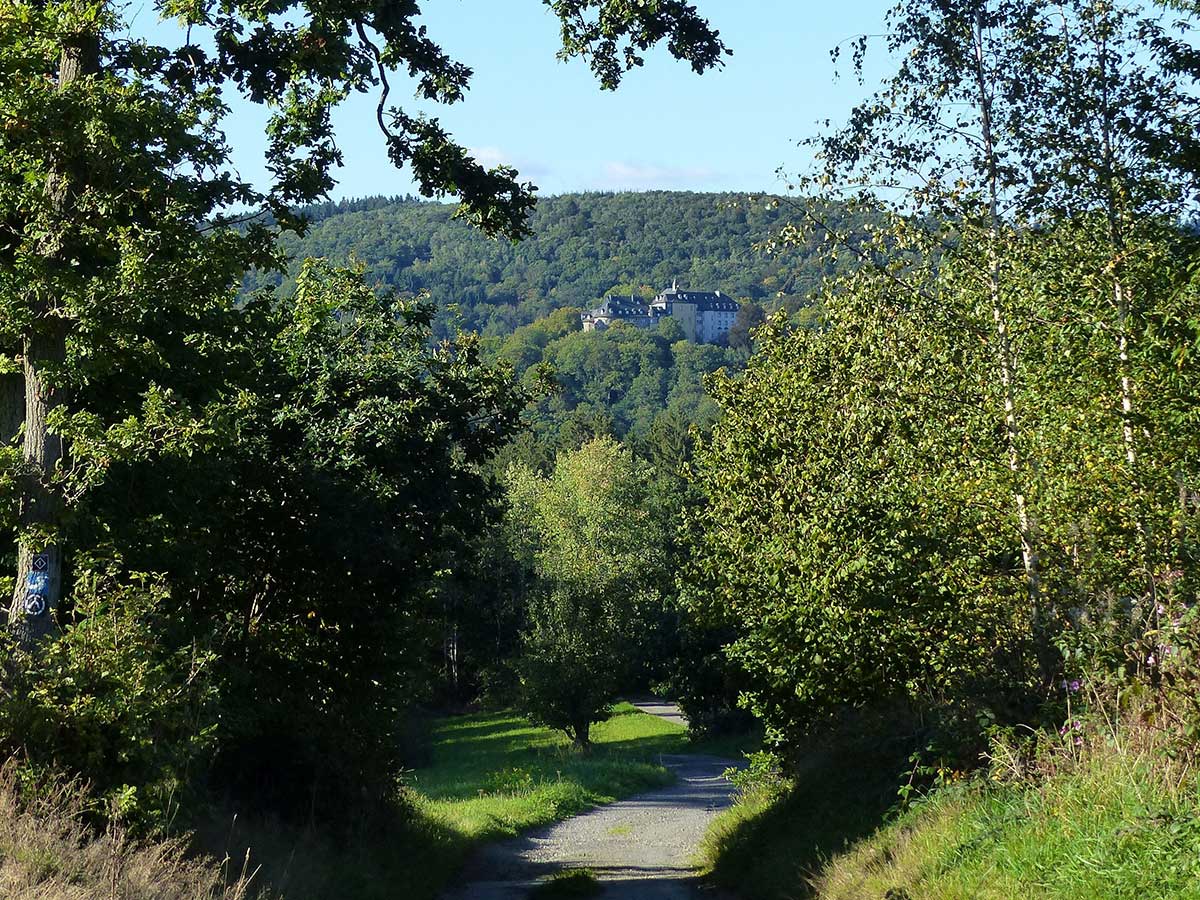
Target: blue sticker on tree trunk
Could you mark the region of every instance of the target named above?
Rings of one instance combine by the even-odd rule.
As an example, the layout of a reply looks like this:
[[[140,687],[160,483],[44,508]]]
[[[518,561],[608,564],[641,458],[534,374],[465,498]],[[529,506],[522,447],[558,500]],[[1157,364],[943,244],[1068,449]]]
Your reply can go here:
[[[48,572],[49,566],[49,555],[45,553],[38,553],[33,556],[32,567],[35,572]]]
[[[31,572],[27,575],[26,586],[26,591],[27,595],[35,595],[43,598],[49,594],[49,574],[42,572]]]
[[[30,594],[26,596],[24,603],[25,611],[28,616],[37,617],[43,615],[46,610],[46,601],[44,597]]]

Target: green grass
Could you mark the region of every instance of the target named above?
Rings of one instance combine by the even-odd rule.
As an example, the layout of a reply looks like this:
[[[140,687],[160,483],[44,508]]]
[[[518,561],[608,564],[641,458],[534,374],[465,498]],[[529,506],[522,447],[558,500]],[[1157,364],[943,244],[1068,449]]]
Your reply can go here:
[[[814,898],[825,900],[1118,900],[1141,898],[1200,900],[1200,780],[1194,770],[1165,754],[1161,739],[1134,724],[1092,733],[1081,749],[1052,747],[1033,772],[996,763],[987,775],[942,788],[885,825],[883,804],[863,801],[887,780],[873,775],[853,754],[832,754],[798,775],[791,792],[753,791],[714,824],[703,848],[713,879],[737,887],[743,900]]]
[[[818,879],[819,896],[825,900],[881,896],[932,900],[1034,898],[1041,900],[1140,900],[1144,898],[1200,898],[1200,794],[1195,777],[1153,752],[1132,753],[1126,748],[1096,743],[1076,766],[1033,782],[1004,785],[982,780],[940,791],[851,852],[833,861]]]
[[[906,758],[905,746],[870,736],[864,739],[842,740],[833,745],[810,747],[802,754],[792,779],[758,784],[742,792],[733,806],[716,818],[701,843],[699,863],[710,880],[737,893],[744,900],[794,900],[811,895],[806,884],[830,856],[875,831],[896,799],[897,776]]]
[[[529,897],[544,900],[555,898],[593,897],[602,891],[602,887],[594,873],[587,869],[568,869],[549,876],[533,888],[529,893]]]
[[[508,711],[474,714],[443,719],[434,726],[430,765],[413,773],[407,781],[418,798],[419,808],[431,821],[472,842],[514,835],[643,790],[671,782],[671,775],[658,761],[659,754],[687,752],[690,748],[682,727],[640,712],[629,704],[619,704],[610,719],[593,727],[591,753],[581,754],[560,732],[531,725],[517,714]]]

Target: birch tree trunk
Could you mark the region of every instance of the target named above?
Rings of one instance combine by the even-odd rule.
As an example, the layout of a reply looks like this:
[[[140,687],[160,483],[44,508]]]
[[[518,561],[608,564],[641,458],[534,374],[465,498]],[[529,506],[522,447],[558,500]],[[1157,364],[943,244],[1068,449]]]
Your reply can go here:
[[[995,334],[997,370],[1001,388],[1008,466],[1014,477],[1013,502],[1021,545],[1022,559],[1031,618],[1035,628],[1041,620],[1039,561],[1033,521],[1029,511],[1026,490],[1027,465],[1020,448],[1020,429],[1017,411],[1015,377],[1015,357],[1007,315],[1003,305],[999,250],[1002,226],[999,210],[999,168],[993,130],[993,98],[989,90],[984,45],[986,27],[981,9],[976,16],[973,38],[975,69],[988,195],[987,248],[987,287]]]
[[[62,553],[57,533],[63,508],[62,496],[53,482],[63,456],[63,439],[49,429],[50,414],[61,401],[52,380],[65,362],[69,323],[60,299],[43,292],[34,299],[34,323],[23,340],[24,410],[23,452],[27,477],[20,517],[22,533],[18,548],[18,566],[8,621],[21,647],[29,651],[58,630],[55,615],[62,593]],[[99,70],[99,42],[96,34],[84,32],[65,39],[60,56],[57,87],[60,92]],[[52,222],[65,223],[70,214],[71,188],[61,160],[53,160],[46,191]],[[42,254],[53,263],[59,259],[63,246],[64,225],[43,241]]]
[[[1101,29],[1095,48],[1100,84],[1100,121],[1103,159],[1104,199],[1112,258],[1113,297],[1117,336],[1118,370],[1121,403],[1122,435],[1126,460],[1130,468],[1130,477],[1137,479],[1134,470],[1137,455],[1133,422],[1133,383],[1129,365],[1129,340],[1130,293],[1122,275],[1123,258],[1126,251],[1125,231],[1122,225],[1117,186],[1116,159],[1114,144],[1115,116],[1109,86],[1109,49],[1106,30]],[[1144,531],[1139,521],[1137,530]]]

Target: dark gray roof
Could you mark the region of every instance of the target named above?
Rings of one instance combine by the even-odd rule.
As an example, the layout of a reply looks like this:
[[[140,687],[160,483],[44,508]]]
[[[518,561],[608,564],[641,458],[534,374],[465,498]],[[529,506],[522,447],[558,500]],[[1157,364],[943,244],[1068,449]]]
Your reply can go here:
[[[719,291],[694,291],[672,288],[662,292],[656,299],[661,302],[672,303],[677,302],[694,303],[703,311],[725,311],[736,312],[738,308],[737,301]]]
[[[649,315],[649,310],[645,302],[638,299],[614,296],[609,296],[602,302],[600,306],[590,311],[593,316],[626,317]]]

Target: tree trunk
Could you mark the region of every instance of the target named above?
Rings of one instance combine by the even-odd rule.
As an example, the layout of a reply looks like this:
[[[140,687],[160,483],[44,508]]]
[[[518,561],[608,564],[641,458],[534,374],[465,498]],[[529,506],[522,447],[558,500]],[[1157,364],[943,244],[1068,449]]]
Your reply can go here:
[[[1113,304],[1116,318],[1118,362],[1122,416],[1122,439],[1131,477],[1135,477],[1136,449],[1133,421],[1133,388],[1129,365],[1129,340],[1128,321],[1130,313],[1130,295],[1122,276],[1123,259],[1126,250],[1117,185],[1116,161],[1113,137],[1116,124],[1109,91],[1108,50],[1107,39],[1103,30],[1095,45],[1101,89],[1099,117],[1102,137],[1102,172],[1113,274]]]
[[[1114,302],[1116,309],[1118,328],[1117,344],[1122,415],[1122,431],[1126,460],[1130,468],[1130,476],[1136,479],[1134,471],[1136,464],[1136,447],[1133,420],[1133,384],[1130,372],[1128,322],[1129,314],[1128,294],[1119,277],[1114,279]]]
[[[586,752],[591,749],[590,734],[590,721],[585,719],[573,725],[573,741],[575,746],[579,749]]]
[[[62,595],[62,555],[58,534],[64,502],[54,481],[63,453],[62,437],[49,430],[48,419],[61,400],[53,383],[65,360],[69,325],[60,300],[43,291],[35,298],[33,324],[22,345],[25,391],[23,452],[26,470],[26,484],[20,516],[21,536],[18,547],[18,566],[8,621],[22,649],[31,650],[58,630],[55,613]],[[65,39],[59,61],[58,88],[60,92],[99,70],[99,42],[97,34],[84,32]],[[70,212],[72,188],[60,160],[54,160],[47,181],[46,194],[53,221],[65,222]],[[42,255],[57,262],[62,250],[63,231],[53,232],[43,241]]]
[[[1111,255],[1112,292],[1116,331],[1117,371],[1121,404],[1121,424],[1123,448],[1132,492],[1136,498],[1141,494],[1141,482],[1137,469],[1137,448],[1134,421],[1134,399],[1135,387],[1130,362],[1130,320],[1133,296],[1124,275],[1127,246],[1120,199],[1114,138],[1117,126],[1109,85],[1109,55],[1107,29],[1102,27],[1094,45],[1100,82],[1100,109],[1099,116],[1102,138],[1102,176]],[[1151,544],[1140,504],[1135,504],[1135,527],[1143,572],[1149,592],[1153,597],[1155,586]]]
[[[989,299],[995,332],[998,374],[1001,387],[1008,467],[1014,477],[1013,503],[1017,521],[1031,620],[1036,631],[1041,619],[1039,563],[1032,518],[1029,511],[1025,487],[1026,479],[1026,462],[1021,452],[1020,433],[1016,404],[1015,361],[1010,330],[1002,301],[1002,288],[998,246],[1001,233],[1001,221],[999,211],[999,177],[992,121],[992,97],[988,90],[984,51],[985,25],[980,11],[975,22],[975,66],[988,185],[988,267],[987,276]]]

